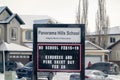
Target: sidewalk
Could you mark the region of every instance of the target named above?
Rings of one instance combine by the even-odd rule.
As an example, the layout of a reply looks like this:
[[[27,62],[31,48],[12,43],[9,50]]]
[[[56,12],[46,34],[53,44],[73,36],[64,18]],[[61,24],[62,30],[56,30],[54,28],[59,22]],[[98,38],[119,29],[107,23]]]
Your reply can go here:
[[[4,74],[0,73],[0,80],[4,80]]]
[[[0,80],[6,80],[4,78],[4,74],[0,73]],[[26,80],[26,78],[22,78],[20,79],[15,79],[18,80]]]

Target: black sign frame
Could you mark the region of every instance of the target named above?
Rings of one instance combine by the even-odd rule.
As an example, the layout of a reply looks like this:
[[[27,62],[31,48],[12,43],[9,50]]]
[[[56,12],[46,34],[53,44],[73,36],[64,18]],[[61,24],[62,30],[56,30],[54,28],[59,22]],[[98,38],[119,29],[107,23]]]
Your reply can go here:
[[[33,27],[33,39],[34,37],[33,44],[33,57],[34,71],[34,77],[37,77],[37,72],[43,71],[47,72],[46,71],[50,72],[48,71],[53,71],[60,72],[58,71],[67,72],[81,72],[81,79],[84,80],[85,76],[84,78],[85,74],[85,71],[84,73],[85,67],[84,69],[85,65],[85,25],[83,24],[34,24]],[[50,69],[39,69],[38,66],[38,61],[37,63],[38,59],[38,45],[40,44],[51,44],[56,45],[57,44],[61,45],[62,44],[63,45],[68,44],[72,45],[76,45],[80,44],[81,46],[80,56],[81,56],[80,62],[79,63],[81,64],[77,64],[81,66],[79,68],[81,69],[73,70],[68,70],[54,69],[56,70]],[[45,29],[50,28],[80,28],[81,30],[80,35],[81,33],[80,38],[80,42],[79,43],[77,42],[78,43],[74,42],[69,43],[63,42],[54,42],[56,43],[48,42],[40,42],[42,43],[38,42],[37,43],[38,37],[38,31],[37,33],[38,28],[47,28]]]

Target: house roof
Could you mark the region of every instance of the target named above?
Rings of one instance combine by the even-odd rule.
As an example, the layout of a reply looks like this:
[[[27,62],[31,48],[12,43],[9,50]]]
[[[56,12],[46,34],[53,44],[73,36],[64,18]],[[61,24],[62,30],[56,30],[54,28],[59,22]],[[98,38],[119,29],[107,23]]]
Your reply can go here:
[[[13,14],[10,9],[6,6],[2,6],[1,8],[0,6],[0,15],[4,10],[8,10],[7,11],[11,16]]]
[[[90,41],[86,40],[85,43],[85,49],[93,50],[97,49],[98,50],[102,50],[104,49],[99,46],[95,44]]]
[[[114,26],[116,27],[112,27],[108,28],[108,30],[107,34],[110,35],[108,34],[112,35],[116,34],[120,34],[120,26]],[[93,32],[91,33],[89,34],[91,35],[98,35],[98,32]]]
[[[118,41],[108,47],[107,49],[111,49],[116,45],[119,43],[120,43],[120,40],[118,40]]]
[[[90,41],[86,40],[85,43],[85,52],[109,52],[109,50],[106,50],[95,44]]]
[[[32,29],[33,27],[34,22],[37,23],[42,24],[46,24],[50,23],[50,21],[54,22],[55,24],[57,21],[49,16],[45,15],[20,15],[20,17],[24,20],[25,24],[26,25],[22,25],[21,28],[26,29]]]
[[[24,23],[20,17],[16,14],[12,14],[8,19],[0,21],[0,24],[5,24],[10,23],[10,21],[14,18],[16,18],[19,22],[20,24],[24,24]]]
[[[120,34],[120,26],[114,26],[116,27],[112,27],[108,29],[108,34]]]
[[[12,43],[3,42],[0,46],[0,51],[4,51],[2,50],[7,51],[14,51],[12,52],[19,51],[31,51],[33,50],[29,48],[18,44]]]
[[[13,14],[10,9],[6,6],[2,6],[1,8],[0,6],[0,15],[5,9],[10,15],[10,17],[4,20],[0,20],[0,24],[6,24],[10,22],[13,18],[16,18],[19,22],[21,25],[25,23],[24,22],[17,14]]]

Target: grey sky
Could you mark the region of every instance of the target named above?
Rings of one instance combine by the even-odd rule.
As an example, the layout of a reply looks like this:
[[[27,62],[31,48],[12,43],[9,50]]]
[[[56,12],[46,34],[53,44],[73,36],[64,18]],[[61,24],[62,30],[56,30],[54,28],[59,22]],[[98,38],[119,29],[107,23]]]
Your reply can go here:
[[[47,15],[54,18],[55,19],[62,23],[75,23],[75,17],[77,9],[78,1],[79,0],[0,0],[0,6],[8,6],[13,13],[17,13],[19,15],[27,14],[30,15]],[[107,13],[110,18],[110,26],[112,27],[116,26],[120,26],[120,21],[119,23],[120,17],[120,0],[106,0],[107,8]],[[93,31],[95,26],[95,18],[97,7],[97,0],[89,0],[89,10],[88,14],[89,12],[88,21],[88,26],[91,31]]]

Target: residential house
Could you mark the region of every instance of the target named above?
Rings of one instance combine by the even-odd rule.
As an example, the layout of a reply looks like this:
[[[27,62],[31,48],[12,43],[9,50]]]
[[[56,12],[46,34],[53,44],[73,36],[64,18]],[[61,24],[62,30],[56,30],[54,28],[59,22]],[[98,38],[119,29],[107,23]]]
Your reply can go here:
[[[120,66],[120,40],[118,40],[118,41],[108,47],[109,50],[111,51],[109,55],[110,57],[110,61],[115,62]]]
[[[90,41],[86,40],[85,43],[85,67],[87,67],[90,61],[91,63],[92,64],[98,62],[108,62],[109,60],[109,54],[108,56],[109,50],[106,50],[95,44]]]
[[[22,61],[24,63],[28,62],[30,58],[31,57],[27,57],[30,56],[32,55],[32,49],[23,46],[21,45],[22,43],[21,37],[22,39],[21,31],[21,27],[19,26],[24,25],[24,21],[16,14],[12,13],[12,12],[7,6],[3,6],[1,7],[0,8],[0,62],[4,61],[3,60],[3,53],[5,53],[5,57],[6,61],[8,60],[12,60],[17,61],[19,58],[19,61]]]
[[[119,44],[120,40],[120,26],[115,26],[117,27],[112,27],[108,29],[107,40],[108,38],[107,43],[107,50],[108,48],[111,52],[109,54],[109,60],[113,62],[119,62],[118,65],[120,65],[120,44],[119,46],[120,42]],[[97,33],[93,33],[89,35],[86,35],[86,39],[91,41],[92,42],[96,44],[98,44],[98,37],[99,35]]]

